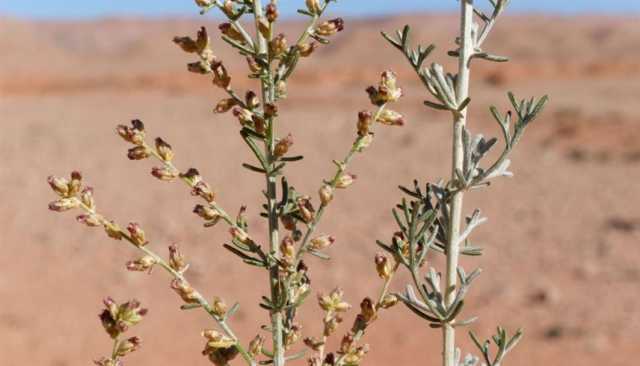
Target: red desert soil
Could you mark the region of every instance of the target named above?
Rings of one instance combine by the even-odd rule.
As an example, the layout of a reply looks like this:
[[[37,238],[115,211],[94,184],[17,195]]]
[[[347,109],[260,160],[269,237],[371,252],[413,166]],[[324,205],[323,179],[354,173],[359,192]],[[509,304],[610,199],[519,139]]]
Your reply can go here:
[[[195,202],[182,185],[160,183],[149,175],[150,162],[130,162],[125,158],[126,146],[113,132],[114,126],[137,117],[145,121],[152,137],[161,135],[175,147],[179,167],[196,166],[218,190],[220,203],[230,211],[248,203],[253,231],[264,233],[265,223],[258,217],[261,179],[239,166],[250,157],[237,135],[237,124],[230,115],[213,115],[210,110],[221,95],[206,78],[187,74],[184,64],[191,60],[169,41],[174,35],[192,34],[205,20],[109,20],[81,23],[34,23],[4,18],[0,23],[0,152],[4,162],[0,175],[0,243],[0,365],[86,365],[111,347],[97,320],[101,297],[110,295],[120,300],[136,297],[152,309],[145,322],[134,331],[144,339],[144,348],[126,361],[132,365],[206,365],[199,332],[213,324],[198,311],[181,312],[179,299],[169,290],[167,277],[160,269],[149,276],[125,271],[122,265],[136,254],[130,249],[76,223],[72,214],[51,214],[46,207],[53,196],[45,182],[47,176],[80,169],[94,189],[100,210],[124,224],[132,220],[142,224],[157,249],[178,242],[192,261],[191,277],[202,292],[243,304],[232,324],[244,341],[254,336],[267,315],[255,305],[267,283],[264,272],[238,264],[221,246],[228,234],[222,226],[205,230],[191,211]],[[465,315],[481,317],[472,329],[486,337],[496,324],[526,329],[526,339],[510,358],[510,365],[631,365],[640,335],[640,204],[640,128],[640,29],[637,18],[578,17],[507,17],[487,44],[489,49],[513,58],[506,66],[478,63],[473,75],[472,131],[498,135],[487,110],[491,102],[506,108],[506,88],[523,97],[548,93],[552,100],[543,117],[532,126],[514,157],[514,178],[500,181],[484,192],[469,194],[467,211],[479,206],[491,220],[477,231],[476,241],[486,246],[486,255],[463,263],[468,270],[480,265],[485,271],[472,291]],[[351,303],[376,292],[379,286],[372,265],[376,239],[389,239],[394,229],[389,211],[400,195],[396,185],[409,184],[413,178],[432,181],[447,173],[450,131],[449,116],[420,107],[425,94],[400,55],[385,44],[377,33],[413,23],[417,41],[441,45],[433,58],[450,65],[445,55],[456,27],[453,16],[428,15],[348,22],[347,30],[302,65],[290,88],[290,98],[283,104],[281,131],[295,136],[294,152],[306,155],[306,163],[290,165],[291,182],[301,191],[314,195],[321,180],[332,172],[331,160],[342,157],[353,137],[356,111],[369,107],[364,90],[386,68],[397,70],[407,96],[395,108],[406,114],[407,124],[401,128],[379,128],[374,145],[349,168],[360,177],[353,187],[339,194],[320,230],[337,236],[331,265],[311,260],[314,289],[322,292],[342,284]],[[438,364],[439,335],[399,306],[384,314],[365,339],[372,347],[366,361],[370,365]],[[216,40],[216,52],[231,66],[238,88],[253,87],[243,80],[245,62]],[[317,334],[321,317],[312,300],[304,309],[305,335]],[[465,352],[473,349],[464,336],[459,344]],[[287,34],[299,31],[301,24],[287,24]],[[392,285],[400,292],[407,278],[402,277]]]

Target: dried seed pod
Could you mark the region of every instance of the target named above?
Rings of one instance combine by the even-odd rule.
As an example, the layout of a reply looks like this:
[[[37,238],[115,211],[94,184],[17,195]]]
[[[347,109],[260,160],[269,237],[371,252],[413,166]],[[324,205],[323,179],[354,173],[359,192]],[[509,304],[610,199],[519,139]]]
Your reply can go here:
[[[161,180],[166,181],[170,181],[174,179],[179,176],[179,172],[176,170],[170,167],[164,166],[160,167],[153,167],[151,173],[153,176]]]
[[[70,178],[68,193],[69,197],[74,196],[79,192],[80,192],[82,185],[82,177],[81,173],[77,171],[73,171],[71,174],[71,180]]]
[[[225,113],[229,111],[232,108],[237,105],[237,101],[235,99],[231,98],[225,98],[227,99],[223,99],[218,102],[214,109],[215,113]]]
[[[319,195],[322,206],[326,206],[332,201],[333,197],[333,188],[330,186],[325,184],[321,187],[319,191]]]
[[[336,183],[335,187],[341,189],[347,188],[348,187],[353,184],[357,176],[353,174],[348,173],[344,173],[340,175],[340,176],[336,182]]]
[[[215,209],[209,206],[204,206],[199,204],[197,205],[196,205],[193,211],[195,213],[202,218],[209,221],[213,220],[217,220],[220,216],[219,212]]]
[[[192,195],[201,197],[201,198],[210,203],[214,202],[215,198],[215,194],[208,184],[209,183],[207,183],[203,181],[199,181],[194,185],[191,193]]]
[[[375,257],[375,263],[377,272],[379,277],[386,280],[390,278],[392,271],[391,266],[389,262],[388,257],[381,253],[377,253]]]
[[[397,79],[395,73],[389,70],[382,72],[380,84],[378,88],[378,92],[379,96],[385,103],[390,102],[394,102],[398,100],[403,94],[401,88],[397,87]]]
[[[141,345],[141,339],[138,337],[131,337],[124,340],[119,343],[114,354],[119,357],[123,357],[130,353],[131,353],[139,349]]]
[[[250,109],[254,109],[260,106],[260,100],[254,91],[248,91],[245,95],[245,102],[246,106]]]
[[[287,48],[287,41],[285,35],[282,33],[273,38],[269,44],[270,53],[273,58],[277,58],[281,56],[286,52]]]
[[[264,337],[260,335],[256,335],[253,339],[249,344],[248,352],[251,356],[255,357],[260,354],[265,341]]]
[[[289,134],[284,138],[282,139],[277,142],[274,148],[274,153],[273,153],[275,158],[278,159],[286,155],[289,149],[293,144],[293,138],[291,134]]]
[[[151,154],[148,148],[144,146],[136,146],[128,150],[128,154],[127,155],[130,160],[142,160],[148,158]]]
[[[173,42],[179,46],[182,50],[188,53],[195,53],[199,51],[198,43],[190,37],[186,36],[181,37],[177,36],[173,38]]]
[[[397,304],[399,300],[396,295],[391,294],[387,294],[382,300],[379,304],[381,308],[386,309],[390,308]]]
[[[118,125],[116,128],[116,132],[126,141],[131,143],[135,145],[143,145],[145,136],[144,126],[143,122],[137,119],[131,121],[131,127],[123,125]]]
[[[218,297],[214,297],[211,303],[212,310],[215,315],[221,318],[223,318],[227,312],[228,308],[226,304],[222,299]]]
[[[293,239],[289,236],[285,236],[281,242],[280,247],[280,251],[282,256],[282,260],[288,265],[292,265],[295,257],[295,245]]]
[[[299,197],[297,200],[298,212],[305,223],[311,223],[315,216],[315,210],[308,197]]]
[[[404,120],[403,116],[399,113],[388,109],[384,109],[379,115],[376,121],[383,124],[393,126],[400,126],[404,125]]]
[[[266,103],[264,107],[264,117],[268,119],[277,116],[278,110],[278,106],[272,103]]]
[[[278,99],[283,99],[287,97],[287,85],[285,81],[283,80],[279,80],[276,84],[275,88],[276,92],[276,95]]]
[[[314,52],[317,47],[317,43],[313,42],[309,43],[300,44],[296,46],[300,56],[303,57],[309,57]]]
[[[370,132],[370,127],[373,121],[373,117],[371,112],[367,111],[360,111],[358,114],[357,131],[359,136],[364,137],[362,136],[367,136]]]
[[[127,262],[126,265],[127,270],[131,271],[148,272],[150,273],[153,267],[158,261],[153,257],[148,255],[143,256],[143,257]]]
[[[277,7],[275,3],[270,3],[266,5],[265,10],[265,16],[268,22],[272,23],[276,22],[277,18],[278,18],[279,14]]]
[[[296,229],[296,224],[295,220],[292,216],[288,215],[284,215],[280,217],[283,227],[287,230],[292,231]]]
[[[180,273],[183,273],[188,268],[188,264],[187,264],[184,256],[176,244],[173,244],[168,247],[169,251],[169,264],[171,268]]]
[[[189,283],[183,280],[178,279],[174,279],[171,283],[171,287],[182,299],[185,303],[192,304],[200,303],[199,302],[200,295],[193,289]]]
[[[338,352],[340,354],[349,354],[355,347],[355,340],[352,333],[348,332],[342,339],[340,343],[340,348]]]
[[[130,223],[127,227],[131,241],[136,245],[140,247],[144,246],[148,243],[146,240],[145,234],[144,232],[138,223]]]
[[[161,138],[159,137],[155,139],[155,143],[156,151],[163,161],[168,162],[170,162],[173,158],[174,154],[171,145],[166,142]]]
[[[117,240],[121,240],[123,237],[123,233],[121,228],[113,221],[104,221],[103,224],[106,234],[111,238]]]
[[[207,7],[212,6],[213,2],[213,0],[195,0],[196,5],[200,7]]]
[[[363,315],[362,316],[366,323],[370,323],[371,322],[377,318],[377,314],[374,303],[373,302],[369,297],[365,297],[367,298],[364,298],[360,305],[361,310],[360,315]]]
[[[329,235],[322,235],[311,240],[310,243],[310,249],[317,251],[325,249],[332,245],[335,241],[335,238]]]
[[[198,183],[202,181],[202,179],[198,170],[194,168],[190,168],[184,173],[180,173],[180,177],[186,181],[189,186],[193,187]]]
[[[253,122],[253,117],[254,115],[250,110],[239,107],[234,107],[232,111],[233,115],[237,118],[239,122],[242,126],[249,125]]]
[[[213,84],[219,87],[227,90],[231,82],[231,78],[222,62],[216,62],[211,65],[211,69],[214,75]]]
[[[236,227],[233,227],[229,229],[229,231],[233,239],[245,244],[249,244],[253,242],[252,241],[248,234],[243,230],[240,229]]]
[[[334,18],[336,19],[329,20],[322,23],[315,29],[315,33],[320,36],[331,36],[344,29],[344,20],[341,18]]]

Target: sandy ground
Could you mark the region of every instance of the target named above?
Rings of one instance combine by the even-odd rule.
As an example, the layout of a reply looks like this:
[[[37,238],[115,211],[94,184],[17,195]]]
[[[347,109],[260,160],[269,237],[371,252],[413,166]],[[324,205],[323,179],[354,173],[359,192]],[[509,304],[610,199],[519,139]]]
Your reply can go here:
[[[240,265],[220,245],[228,238],[223,226],[205,230],[191,211],[195,202],[182,185],[160,183],[149,176],[150,162],[128,162],[125,144],[112,132],[115,124],[143,118],[152,136],[162,136],[175,146],[177,165],[197,167],[219,191],[219,202],[231,212],[248,203],[254,232],[264,233],[265,222],[258,217],[262,180],[239,166],[250,157],[237,134],[237,124],[230,115],[213,115],[210,110],[221,95],[206,79],[183,71],[188,58],[169,42],[173,35],[191,34],[204,20],[107,20],[89,23],[32,23],[3,18],[0,22],[0,153],[4,160],[0,175],[0,269],[0,365],[9,366],[30,364],[58,366],[87,364],[111,347],[97,320],[101,298],[108,294],[120,300],[136,297],[152,310],[135,332],[144,339],[144,349],[128,358],[128,365],[208,364],[200,354],[203,342],[198,333],[213,324],[203,313],[178,311],[179,300],[168,288],[168,279],[161,270],[149,276],[124,271],[123,264],[136,255],[132,249],[107,239],[102,232],[81,227],[70,214],[54,215],[45,208],[53,196],[45,182],[49,174],[65,175],[72,169],[81,170],[95,190],[99,208],[119,222],[140,221],[158,250],[177,241],[192,261],[191,279],[203,292],[243,304],[231,325],[247,342],[266,321],[266,314],[255,305],[268,284],[264,272]],[[472,329],[487,337],[497,323],[512,329],[523,326],[527,336],[510,358],[509,365],[632,365],[640,331],[640,210],[636,202],[640,194],[639,98],[640,94],[640,29],[635,18],[512,17],[502,22],[487,47],[514,59],[508,65],[478,64],[474,72],[471,130],[491,135],[499,134],[486,109],[493,102],[505,108],[507,88],[522,96],[550,94],[552,101],[544,116],[529,131],[514,158],[514,178],[500,181],[484,192],[469,194],[467,212],[479,206],[491,221],[476,231],[476,241],[486,246],[486,256],[464,261],[465,268],[482,267],[485,271],[472,291],[465,315],[481,317]],[[400,196],[395,187],[416,178],[433,181],[447,173],[450,131],[448,116],[420,106],[426,95],[400,56],[377,36],[378,29],[392,30],[410,22],[417,30],[415,39],[441,45],[434,57],[443,63],[455,24],[453,16],[423,16],[348,22],[347,30],[301,66],[282,109],[281,132],[295,135],[294,152],[306,155],[305,163],[290,165],[290,181],[302,192],[314,193],[322,179],[333,173],[331,160],[343,157],[353,136],[356,111],[368,107],[364,87],[374,82],[385,67],[398,71],[407,96],[395,107],[408,117],[404,128],[380,128],[371,150],[357,159],[349,169],[360,176],[356,185],[338,195],[320,229],[337,237],[331,265],[311,260],[315,291],[327,291],[340,283],[352,303],[377,292],[380,285],[372,266],[375,239],[388,239],[394,230],[389,210]],[[365,362],[370,365],[438,364],[440,336],[400,306],[384,314],[366,338],[372,349]],[[320,314],[311,300],[303,310],[305,336],[319,331]],[[245,63],[218,43],[216,50],[238,76]],[[284,26],[290,37],[301,28],[300,23]],[[392,286],[400,291],[408,278],[401,276]],[[464,336],[459,344],[465,352],[473,349]],[[254,87],[237,78],[238,88]]]

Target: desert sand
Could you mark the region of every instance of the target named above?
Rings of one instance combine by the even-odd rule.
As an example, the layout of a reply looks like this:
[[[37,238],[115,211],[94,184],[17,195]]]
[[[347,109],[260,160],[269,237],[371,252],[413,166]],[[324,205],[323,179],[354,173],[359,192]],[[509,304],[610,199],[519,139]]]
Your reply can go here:
[[[196,201],[181,184],[160,182],[150,176],[151,162],[128,162],[125,145],[114,133],[115,125],[137,117],[145,121],[150,137],[161,136],[174,146],[178,167],[197,167],[218,192],[220,204],[232,213],[246,203],[253,233],[265,233],[265,222],[259,218],[262,179],[239,165],[250,158],[231,115],[214,115],[211,110],[222,94],[204,77],[187,73],[185,63],[192,61],[171,43],[172,36],[192,34],[201,24],[216,29],[212,18],[178,19],[110,19],[88,22],[34,22],[5,18],[0,20],[0,150],[3,162],[0,172],[0,364],[4,366],[33,365],[65,366],[87,364],[111,349],[97,317],[104,295],[122,300],[136,297],[151,311],[134,333],[144,338],[143,349],[126,360],[129,365],[207,365],[200,330],[214,326],[200,311],[180,312],[180,300],[168,287],[169,278],[159,270],[150,275],[126,272],[123,264],[136,256],[133,250],[75,222],[73,215],[49,213],[47,203],[54,199],[45,178],[79,169],[94,188],[99,209],[122,224],[139,221],[157,250],[165,254],[167,244],[178,243],[193,264],[189,276],[203,293],[242,303],[231,325],[247,343],[268,319],[256,304],[268,284],[265,272],[239,264],[221,246],[229,236],[223,226],[206,229],[191,211]],[[633,365],[640,332],[640,128],[640,30],[638,18],[515,16],[504,19],[488,42],[487,49],[513,58],[506,66],[478,62],[472,76],[471,131],[498,136],[499,132],[488,111],[489,104],[507,107],[506,89],[524,97],[548,93],[552,101],[542,117],[531,126],[513,159],[514,178],[499,180],[487,190],[468,194],[466,211],[481,208],[490,221],[476,231],[475,241],[485,247],[485,256],[462,261],[466,269],[481,267],[485,270],[473,289],[464,316],[481,316],[471,328],[486,338],[498,323],[512,330],[523,326],[527,336],[506,362],[510,365]],[[290,165],[290,181],[298,190],[314,195],[322,179],[333,173],[332,159],[342,158],[354,136],[357,110],[370,107],[364,90],[387,68],[397,71],[406,96],[394,107],[406,115],[406,125],[400,128],[378,128],[375,143],[350,166],[358,182],[337,196],[319,230],[337,237],[330,264],[310,259],[314,291],[327,291],[340,284],[352,304],[377,292],[380,285],[373,266],[376,239],[389,239],[395,228],[389,211],[401,196],[396,187],[417,178],[425,183],[448,174],[451,126],[448,115],[425,109],[420,102],[428,97],[402,57],[379,37],[378,30],[393,30],[409,22],[416,30],[414,41],[439,45],[431,60],[452,64],[446,55],[456,28],[453,15],[427,14],[417,16],[348,21],[346,30],[302,64],[289,87],[290,97],[282,106],[280,132],[294,134],[294,151],[307,156],[304,163]],[[372,348],[365,362],[369,365],[438,365],[440,335],[400,306],[385,313],[365,338]],[[233,82],[240,89],[256,87],[244,80],[245,62],[217,39],[215,50],[236,75]],[[313,300],[304,307],[305,335],[318,334],[321,316]],[[292,39],[303,25],[291,22],[284,29]],[[463,352],[473,351],[472,345],[460,331]],[[400,292],[408,278],[403,275],[392,284]],[[442,265],[441,258],[434,256],[433,265]]]

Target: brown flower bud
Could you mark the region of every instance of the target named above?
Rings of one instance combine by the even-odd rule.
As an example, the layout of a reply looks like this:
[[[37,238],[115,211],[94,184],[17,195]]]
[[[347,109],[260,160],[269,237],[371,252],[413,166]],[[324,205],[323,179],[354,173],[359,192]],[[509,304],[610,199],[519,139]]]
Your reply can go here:
[[[352,174],[346,173],[342,174],[341,174],[336,183],[336,188],[343,189],[348,187],[353,184],[357,176]]]
[[[155,139],[155,143],[156,151],[161,158],[165,161],[168,162],[172,160],[174,155],[171,145],[166,142],[161,138],[159,137]]]
[[[106,332],[114,339],[127,330],[131,326],[138,324],[147,313],[147,309],[141,307],[141,304],[136,300],[132,300],[123,304],[119,305],[111,298],[107,296],[103,301],[105,308],[99,316]]]
[[[150,156],[150,152],[148,148],[144,146],[136,146],[128,150],[128,154],[127,155],[130,160],[142,160],[147,158]]]
[[[224,113],[228,112],[231,108],[237,105],[237,101],[235,99],[231,98],[225,98],[227,99],[223,99],[218,102],[214,109],[215,113]]]
[[[264,114],[265,118],[271,118],[277,116],[278,112],[278,106],[272,103],[266,103],[264,107]]]
[[[282,260],[288,265],[292,264],[295,257],[295,247],[293,239],[289,236],[285,236],[281,242],[280,247],[280,251],[282,255]]]
[[[265,119],[256,114],[255,113],[252,117],[253,126],[256,133],[263,135],[267,134],[266,133],[266,124]]]
[[[204,62],[205,61],[196,61],[198,62],[188,63],[187,66],[188,71],[194,73],[203,75],[208,74],[212,71],[209,64]]]
[[[373,121],[373,117],[370,111],[360,111],[358,114],[357,131],[359,136],[364,137],[362,136],[367,136],[370,132],[370,127]]]
[[[287,96],[287,85],[285,81],[283,80],[279,80],[276,84],[276,94],[277,98],[282,99],[286,98]]]
[[[305,223],[309,223],[313,221],[315,214],[315,210],[308,197],[299,197],[297,200],[297,204],[299,213]]]
[[[361,314],[362,315],[364,320],[368,323],[369,323],[377,318],[377,314],[374,303],[373,302],[370,298],[366,297],[367,298],[364,298],[360,305],[361,309],[360,315]]]
[[[229,229],[229,231],[233,239],[245,244],[249,244],[253,242],[252,241],[248,234],[243,230],[240,230],[242,229],[235,227],[233,227]]]
[[[208,7],[212,5],[213,3],[213,1],[211,0],[195,0],[196,5],[200,7]]]
[[[394,102],[398,100],[402,95],[402,89],[397,86],[397,79],[395,73],[389,70],[382,72],[380,84],[378,88],[379,97],[385,102]]]
[[[279,14],[278,11],[277,7],[275,3],[269,3],[265,8],[265,15],[268,22],[273,23],[277,20]]]
[[[199,303],[200,295],[193,289],[189,283],[183,280],[178,279],[174,279],[171,283],[171,287],[182,299],[185,303],[192,304]]]
[[[214,201],[215,199],[215,194],[208,184],[204,181],[200,181],[195,184],[195,185],[192,190],[191,194],[195,196],[198,196],[210,203]]]
[[[131,241],[136,245],[140,247],[144,246],[148,243],[146,240],[145,234],[144,232],[138,223],[130,223],[127,227]]]
[[[257,61],[253,57],[249,56],[246,57],[246,59],[248,64],[249,70],[250,68],[251,73],[255,74],[259,74],[261,72],[261,68]]]
[[[141,345],[141,339],[138,337],[131,337],[124,340],[119,343],[116,349],[115,355],[119,357],[123,357],[130,353],[131,353],[139,349]]]
[[[322,23],[315,29],[315,33],[321,36],[331,36],[344,29],[344,22],[342,18],[338,18],[329,20]]]
[[[314,351],[319,351],[321,347],[325,344],[324,342],[315,338],[310,337],[306,337],[303,341],[305,345]]]
[[[180,176],[183,179],[192,187],[193,187],[198,183],[202,181],[202,179],[198,170],[194,168],[189,168],[185,173],[181,173]]]
[[[325,184],[320,188],[319,193],[320,200],[322,205],[326,206],[330,203],[333,198],[333,188],[330,186]]]
[[[151,273],[153,267],[157,262],[155,258],[148,255],[142,257],[135,260],[129,261],[126,264],[127,270],[132,271],[147,272]]]
[[[310,43],[299,44],[297,47],[299,53],[301,57],[308,57],[314,52],[318,45],[314,42],[312,42]]]
[[[260,104],[260,100],[254,91],[248,91],[245,95],[245,102],[247,106],[249,109],[253,109],[257,108]]]
[[[244,126],[253,122],[253,114],[250,110],[239,107],[234,107],[232,111],[233,114],[238,120],[241,125]]]
[[[70,178],[68,193],[69,197],[74,196],[79,192],[80,192],[82,184],[82,177],[81,173],[77,171],[73,171],[71,174],[71,180]]]
[[[347,354],[351,352],[355,347],[355,340],[352,333],[348,332],[342,339],[340,344],[340,348],[338,352],[340,354]]]
[[[223,35],[243,45],[246,41],[244,37],[241,32],[238,31],[232,24],[228,23],[223,23],[219,25],[219,29]]]
[[[382,300],[380,303],[380,307],[384,309],[387,309],[392,307],[397,304],[399,300],[396,295],[391,294],[387,294]]]
[[[117,240],[121,240],[123,236],[123,233],[120,227],[113,221],[106,221],[108,222],[103,222],[103,225],[105,229],[106,234],[111,238]]]
[[[163,167],[153,167],[151,173],[153,176],[161,180],[166,181],[170,181],[178,177],[179,173],[178,171],[172,168],[165,166],[161,166]]]
[[[371,144],[373,140],[374,136],[371,132],[370,134],[364,136],[358,137],[354,143],[353,147],[355,151],[360,152],[364,151],[364,149],[368,148]]]
[[[383,124],[393,126],[400,126],[404,125],[404,121],[403,116],[399,113],[388,109],[384,109],[379,115],[376,121]]]
[[[292,216],[288,215],[284,215],[282,216],[281,217],[281,222],[283,226],[286,230],[292,231],[296,229],[296,225],[295,220]]]
[[[218,211],[211,207],[210,206],[196,205],[193,211],[195,213],[199,216],[206,220],[210,221],[219,219],[220,215]]]
[[[84,214],[77,216],[76,219],[79,223],[86,225],[89,227],[97,227],[102,225],[102,224],[101,220],[95,215],[91,215]]]
[[[211,65],[212,71],[214,74],[213,84],[221,88],[226,89],[230,86],[231,78],[227,71],[222,62],[217,62]]]
[[[321,7],[319,3],[319,0],[306,0],[306,2],[307,10],[312,14],[317,15],[321,13]]]
[[[256,335],[253,340],[249,343],[249,347],[248,350],[249,354],[255,357],[260,354],[265,341],[264,337],[260,335]]]
[[[122,366],[122,362],[119,360],[114,360],[110,358],[103,357],[101,358],[93,361],[95,365],[100,366]]]
[[[182,37],[177,36],[173,38],[173,42],[179,46],[182,50],[188,53],[194,53],[198,52],[199,48],[197,42],[190,37],[186,36]]]
[[[338,326],[342,321],[343,320],[338,314],[334,313],[333,313],[323,319],[324,330],[323,328],[323,335],[327,337],[331,336],[337,330]]]
[[[269,45],[270,52],[272,57],[274,58],[278,58],[279,57],[285,53],[287,49],[287,41],[285,35],[281,33],[272,39]]]
[[[286,137],[282,139],[277,142],[274,148],[274,156],[277,160],[285,155],[286,155],[289,149],[293,144],[293,138],[291,134],[288,134],[287,137]]]
[[[301,334],[302,326],[298,324],[293,324],[286,334],[285,333],[284,345],[288,348],[294,344],[301,338]]]
[[[211,301],[211,306],[214,314],[220,318],[224,317],[227,312],[228,308],[226,304],[222,299],[218,297],[214,297],[212,303]]]
[[[88,209],[92,210],[95,208],[95,204],[93,196],[93,188],[91,187],[85,187],[80,194],[80,199],[83,205],[84,204]]]
[[[180,273],[182,273],[186,271],[188,267],[184,256],[176,244],[173,244],[168,247],[169,251],[169,264],[171,268]]]
[[[136,145],[140,145],[143,144],[145,136],[144,125],[141,121],[136,119],[131,121],[132,126],[118,125],[115,131],[126,141]]]
[[[51,176],[47,178],[48,185],[49,184],[53,191],[61,197],[66,198],[64,197],[69,197],[69,183],[68,179]]]
[[[197,35],[196,45],[197,47],[197,52],[202,55],[205,51],[209,49],[210,40],[208,34],[206,27],[202,27],[198,30]]]
[[[351,307],[349,304],[343,301],[343,291],[339,288],[335,288],[337,289],[332,290],[329,295],[318,295],[318,302],[320,306],[324,311],[329,312],[344,312],[350,309]]]
[[[335,238],[329,235],[325,235],[314,238],[310,242],[310,248],[313,250],[317,251],[325,249],[332,245],[335,241]]]
[[[70,210],[79,207],[79,201],[75,198],[62,198],[60,199],[49,203],[49,209],[56,212],[62,212]]]
[[[390,278],[392,271],[391,266],[388,259],[384,254],[380,253],[378,253],[375,257],[375,263],[377,272],[379,277],[386,280]]]

